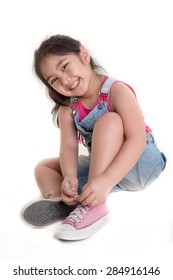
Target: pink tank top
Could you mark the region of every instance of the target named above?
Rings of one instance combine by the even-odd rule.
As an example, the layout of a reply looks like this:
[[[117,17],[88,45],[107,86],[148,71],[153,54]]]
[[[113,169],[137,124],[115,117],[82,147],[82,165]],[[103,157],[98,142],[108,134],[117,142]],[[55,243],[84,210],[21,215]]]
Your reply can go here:
[[[111,107],[110,102],[109,93],[106,94],[101,92],[100,93],[97,99],[97,100],[94,105],[90,108],[85,107],[85,106],[82,102],[80,98],[79,98],[78,102],[74,104],[74,108],[76,108],[78,109],[79,117],[80,121],[86,117],[101,101],[103,101],[107,102],[107,107],[109,112],[113,112],[112,108]],[[146,129],[146,133],[151,133],[152,131],[149,126],[145,125]],[[136,96],[135,92],[131,86],[123,82],[122,83],[129,87],[136,97]],[[122,82],[117,80],[112,84],[115,84],[117,82]]]

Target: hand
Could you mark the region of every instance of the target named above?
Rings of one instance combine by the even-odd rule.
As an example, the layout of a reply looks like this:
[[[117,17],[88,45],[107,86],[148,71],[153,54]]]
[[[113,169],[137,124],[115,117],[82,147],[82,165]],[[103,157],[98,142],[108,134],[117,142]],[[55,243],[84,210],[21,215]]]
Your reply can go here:
[[[105,175],[100,175],[95,178],[91,179],[84,187],[83,186],[82,193],[78,199],[78,202],[82,204],[83,205],[87,205],[91,207],[94,207],[105,202],[110,192],[110,191],[114,185],[109,178]]]
[[[78,180],[75,176],[71,175],[65,177],[61,185],[61,193],[62,199],[65,204],[72,205],[76,205],[77,203],[77,201],[73,198],[78,194],[77,192],[78,184]]]

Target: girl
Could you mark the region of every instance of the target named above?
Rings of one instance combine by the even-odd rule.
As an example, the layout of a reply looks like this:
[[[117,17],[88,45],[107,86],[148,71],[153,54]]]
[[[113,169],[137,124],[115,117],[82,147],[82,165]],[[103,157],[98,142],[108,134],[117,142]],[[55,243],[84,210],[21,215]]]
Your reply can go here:
[[[136,99],[135,93],[130,86],[113,78],[107,77],[103,69],[90,55],[84,46],[78,41],[70,37],[62,35],[55,35],[44,41],[35,52],[34,61],[35,72],[41,81],[46,85],[50,97],[54,102],[53,115],[60,129],[60,158],[52,158],[41,161],[35,168],[35,177],[41,193],[44,198],[30,204],[23,209],[22,216],[26,222],[36,227],[41,227],[66,217],[62,224],[57,228],[55,235],[59,239],[73,240],[82,239],[88,237],[108,221],[109,212],[105,202],[110,192],[118,190],[136,191],[144,189],[159,176],[166,164],[166,158],[159,150],[153,137],[151,129],[146,125]],[[78,145],[80,141],[88,148],[88,156],[78,155]]]

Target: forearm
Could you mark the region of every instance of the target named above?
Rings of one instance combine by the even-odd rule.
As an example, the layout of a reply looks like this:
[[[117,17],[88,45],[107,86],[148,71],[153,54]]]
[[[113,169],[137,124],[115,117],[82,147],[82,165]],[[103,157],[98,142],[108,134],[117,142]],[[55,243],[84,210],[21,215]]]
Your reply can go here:
[[[74,196],[77,195],[78,182],[77,175],[77,171],[78,153],[78,149],[71,146],[63,145],[60,150],[60,163],[62,174],[64,179],[61,185],[61,195],[64,202],[69,205],[75,205],[76,203],[76,201],[74,201]],[[67,182],[69,186],[69,188],[67,188]]]
[[[76,146],[75,148],[70,146],[65,145],[60,148],[60,162],[62,174],[64,178],[69,175],[72,175],[77,177],[77,172],[78,154],[78,149]]]

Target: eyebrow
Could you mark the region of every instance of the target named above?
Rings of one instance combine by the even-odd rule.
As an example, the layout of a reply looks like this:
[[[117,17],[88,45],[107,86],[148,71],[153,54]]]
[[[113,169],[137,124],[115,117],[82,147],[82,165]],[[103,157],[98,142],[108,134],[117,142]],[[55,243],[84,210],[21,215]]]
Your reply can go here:
[[[59,61],[56,67],[56,71],[57,69],[66,59],[67,58],[63,58],[63,59]],[[53,75],[52,73],[51,75],[46,78],[47,83],[49,80]]]

